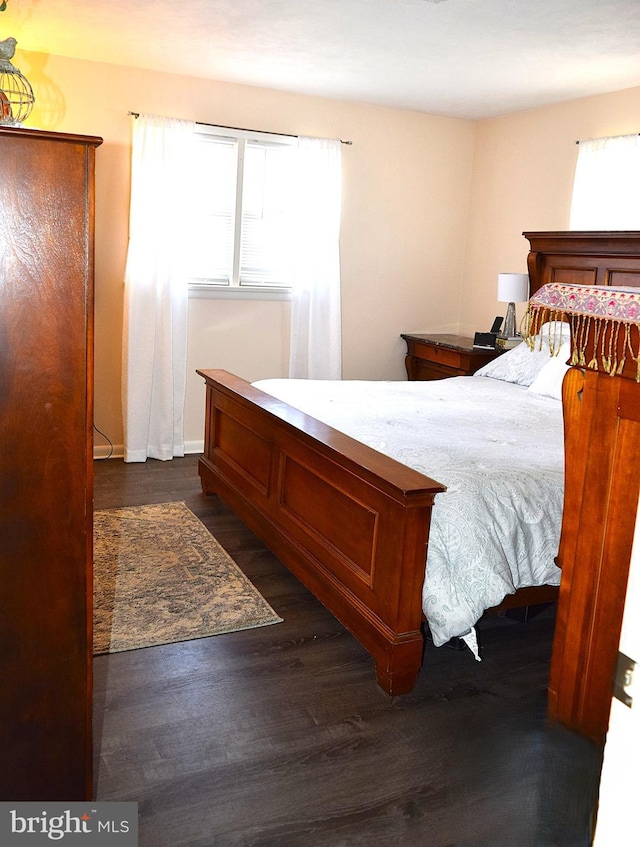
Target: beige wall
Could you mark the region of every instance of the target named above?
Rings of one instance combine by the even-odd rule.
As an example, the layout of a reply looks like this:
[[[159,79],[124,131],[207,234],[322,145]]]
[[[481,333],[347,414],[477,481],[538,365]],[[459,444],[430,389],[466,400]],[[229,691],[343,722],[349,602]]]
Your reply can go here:
[[[640,87],[476,123],[409,112],[66,59],[22,51],[15,60],[33,84],[38,104],[27,124],[45,129],[103,136],[104,143],[97,152],[96,265],[96,366],[95,421],[117,446],[122,445],[121,380],[122,289],[127,239],[131,110],[273,131],[351,139],[354,145],[343,148],[344,185],[341,242],[344,372],[345,378],[404,379],[402,332],[487,329],[494,315],[504,313],[504,306],[496,301],[496,279],[498,271],[525,271],[527,247],[522,230],[567,229],[577,139],[639,131]],[[248,379],[287,375],[289,304],[280,302],[191,300],[185,439],[194,445],[202,439],[203,389],[195,367],[225,367]]]
[[[505,306],[496,302],[497,273],[502,272],[525,272],[528,242],[522,235],[523,231],[568,230],[573,177],[578,150],[575,140],[640,132],[640,87],[609,94],[596,96],[480,122],[477,126],[467,250],[465,262],[465,293],[460,314],[460,329],[468,333],[480,327],[487,328],[495,314],[504,314]]]
[[[455,329],[458,321],[475,127],[473,123],[396,110],[73,60],[22,51],[15,61],[32,83],[38,103],[27,125],[59,131],[103,136],[104,143],[97,151],[96,196],[96,336],[95,423],[117,446],[123,445],[120,395],[122,291],[127,239],[130,125],[129,110],[273,131],[350,139],[354,144],[343,148],[344,189],[341,240],[343,307],[344,373],[346,378],[404,379],[404,346],[399,336],[402,331]],[[203,393],[202,381],[193,374],[196,367],[225,367],[249,379],[287,375],[289,303],[192,299],[190,306],[191,331],[185,438],[188,443],[203,440]]]

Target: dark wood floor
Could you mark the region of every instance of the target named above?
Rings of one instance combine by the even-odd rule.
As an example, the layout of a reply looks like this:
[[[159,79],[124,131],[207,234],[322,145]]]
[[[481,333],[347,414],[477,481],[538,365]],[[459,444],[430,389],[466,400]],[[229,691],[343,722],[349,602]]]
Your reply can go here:
[[[451,847],[587,847],[590,843],[590,819],[599,777],[599,755],[589,742],[545,722],[545,697],[553,629],[551,609],[524,624],[503,618],[481,622],[480,638],[485,661],[477,664],[468,653],[427,645],[422,673],[413,694],[390,699],[376,685],[373,663],[364,650],[217,498],[205,498],[200,491],[195,458],[130,465],[114,459],[96,462],[95,505],[97,509],[182,499],[215,535],[283,619],[282,624],[200,640],[99,657],[95,661],[95,743],[97,799],[139,802],[141,847],[378,847]]]

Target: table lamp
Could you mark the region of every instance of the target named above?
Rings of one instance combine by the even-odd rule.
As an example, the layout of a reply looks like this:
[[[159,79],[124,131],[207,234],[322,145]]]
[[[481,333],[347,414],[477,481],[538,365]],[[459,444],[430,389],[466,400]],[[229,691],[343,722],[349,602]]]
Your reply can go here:
[[[498,292],[497,297],[498,301],[508,303],[504,327],[497,338],[505,341],[517,338],[515,304],[517,302],[527,302],[529,294],[529,276],[525,273],[498,273]]]

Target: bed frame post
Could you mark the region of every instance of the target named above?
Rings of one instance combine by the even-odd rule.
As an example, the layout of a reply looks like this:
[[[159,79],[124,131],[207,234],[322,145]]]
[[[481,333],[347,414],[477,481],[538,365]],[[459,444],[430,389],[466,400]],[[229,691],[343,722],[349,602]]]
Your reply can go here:
[[[602,744],[607,731],[640,484],[640,386],[637,381],[637,364],[624,348],[626,333],[608,337],[618,362],[627,361],[615,377],[600,371],[573,366],[564,378],[563,405],[565,424],[565,493],[558,562],[562,570],[548,693],[548,716]],[[640,288],[640,231],[523,232],[532,247],[528,259],[532,293],[546,283]],[[613,354],[602,329],[599,342],[587,334],[580,343],[590,339],[583,353],[586,364],[601,357],[603,349]],[[637,325],[630,324],[632,350],[637,350],[640,342]]]

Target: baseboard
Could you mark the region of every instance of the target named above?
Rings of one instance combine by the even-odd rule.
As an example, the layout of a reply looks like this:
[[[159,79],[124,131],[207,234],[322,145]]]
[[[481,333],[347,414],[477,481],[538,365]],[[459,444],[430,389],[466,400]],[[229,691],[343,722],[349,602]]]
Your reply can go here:
[[[185,442],[185,454],[202,453],[204,452],[204,439],[199,441],[189,441]]]
[[[109,445],[94,445],[93,454],[94,459],[118,458],[121,459],[124,457],[124,445],[113,445],[113,448]],[[204,453],[204,440],[201,441],[195,441],[185,442],[185,454]]]
[[[94,445],[93,452],[93,459],[122,458],[124,457],[124,445]]]

